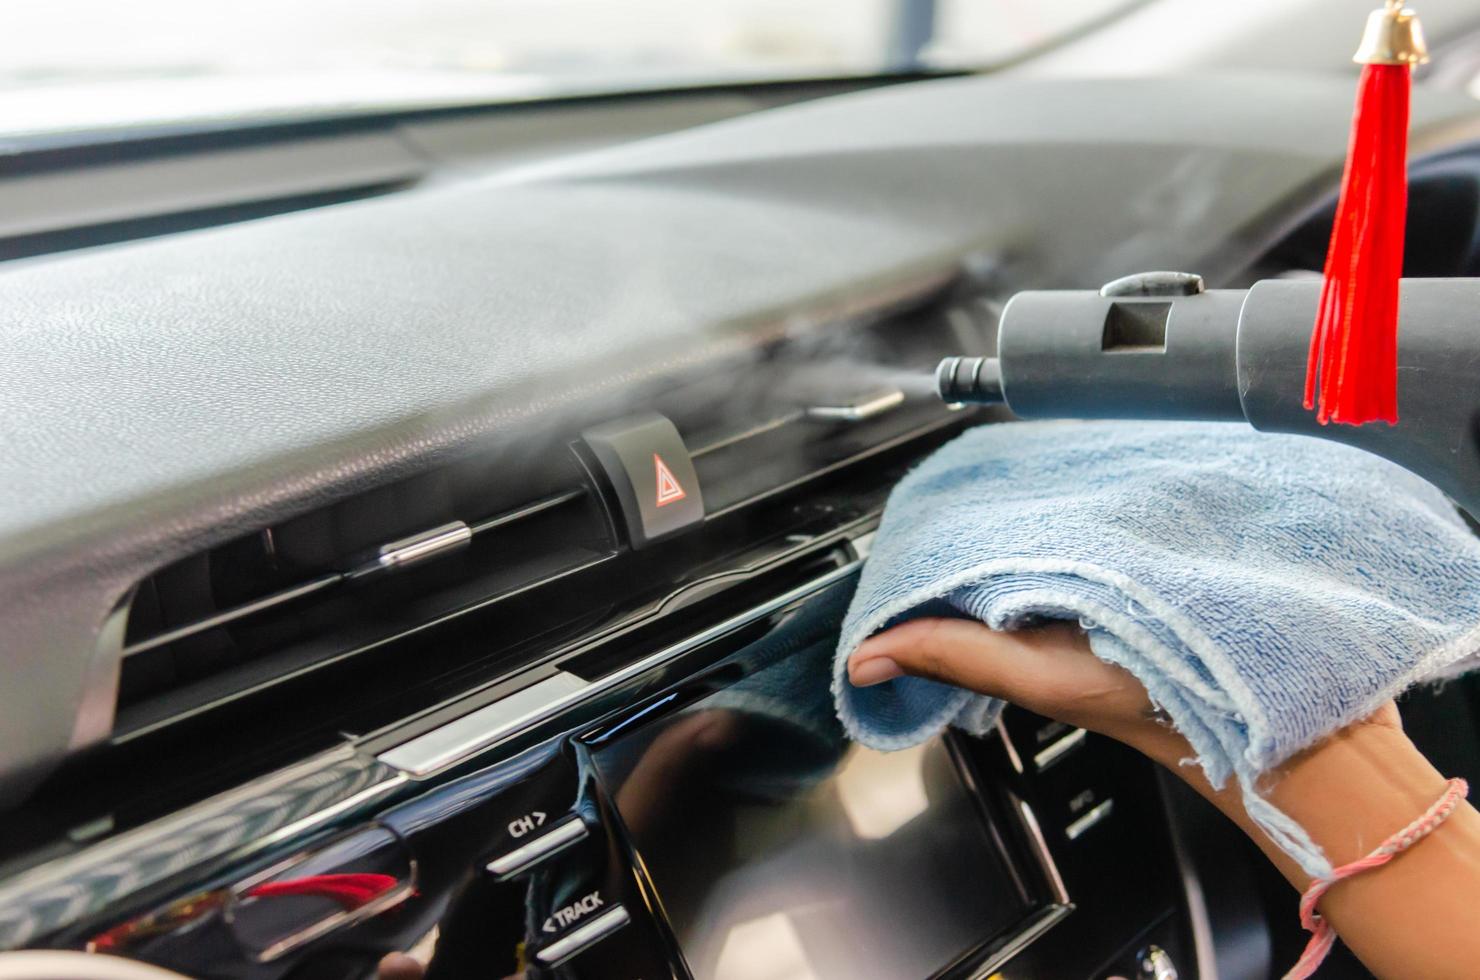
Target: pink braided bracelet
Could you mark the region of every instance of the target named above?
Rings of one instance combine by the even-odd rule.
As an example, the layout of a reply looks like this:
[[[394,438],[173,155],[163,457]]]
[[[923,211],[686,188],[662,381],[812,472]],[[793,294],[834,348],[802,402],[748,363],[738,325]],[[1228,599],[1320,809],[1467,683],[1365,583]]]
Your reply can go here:
[[[1316,909],[1317,903],[1334,884],[1359,873],[1384,865],[1397,855],[1431,833],[1446,820],[1468,794],[1468,783],[1462,778],[1449,779],[1445,792],[1417,819],[1389,837],[1367,856],[1337,868],[1327,875],[1312,880],[1300,900],[1301,925],[1312,934],[1305,949],[1297,962],[1284,976],[1283,980],[1305,980],[1315,972],[1330,951],[1336,938],[1334,930]]]

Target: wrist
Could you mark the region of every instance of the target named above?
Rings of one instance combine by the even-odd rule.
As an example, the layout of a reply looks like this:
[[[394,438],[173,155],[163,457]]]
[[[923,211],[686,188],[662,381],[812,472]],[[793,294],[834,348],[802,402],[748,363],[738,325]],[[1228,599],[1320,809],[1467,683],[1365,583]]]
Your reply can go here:
[[[1446,789],[1446,779],[1432,766],[1397,725],[1362,721],[1346,727],[1285,763],[1259,783],[1259,789],[1270,802],[1302,826],[1323,850],[1333,867],[1364,857],[1381,841],[1425,811]]]
[[[1387,709],[1370,719],[1347,726],[1258,778],[1259,794],[1305,829],[1335,867],[1364,856],[1380,841],[1424,811],[1445,790],[1445,778],[1424,758],[1396,722],[1396,713]],[[1180,777],[1244,829],[1298,888],[1304,888],[1309,879],[1287,855],[1275,848],[1245,812],[1240,788],[1232,782],[1216,790],[1209,785],[1200,767],[1183,763],[1193,753],[1185,739],[1169,729],[1160,728],[1137,739],[1133,745]]]
[[[1372,972],[1381,977],[1469,977],[1478,953],[1473,910],[1480,906],[1480,812],[1462,801],[1441,825],[1387,862],[1338,881],[1319,897],[1317,911]],[[1257,784],[1259,793],[1304,828],[1335,868],[1370,855],[1384,841],[1430,809],[1446,793],[1447,783],[1399,728],[1395,709],[1390,704],[1372,718],[1336,733],[1263,776]],[[1158,733],[1138,733],[1133,744],[1185,780],[1238,824],[1297,889],[1303,892],[1312,884],[1308,875],[1266,837],[1244,810],[1241,790],[1234,784],[1214,791],[1198,766],[1179,764],[1193,754],[1185,741],[1166,729]]]

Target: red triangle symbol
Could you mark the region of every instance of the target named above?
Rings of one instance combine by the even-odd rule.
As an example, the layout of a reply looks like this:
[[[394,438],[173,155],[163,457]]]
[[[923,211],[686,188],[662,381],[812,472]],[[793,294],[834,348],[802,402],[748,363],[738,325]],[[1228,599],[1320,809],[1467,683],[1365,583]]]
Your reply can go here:
[[[661,507],[685,499],[686,493],[674,475],[658,454],[654,453],[654,459],[656,475],[656,506]]]

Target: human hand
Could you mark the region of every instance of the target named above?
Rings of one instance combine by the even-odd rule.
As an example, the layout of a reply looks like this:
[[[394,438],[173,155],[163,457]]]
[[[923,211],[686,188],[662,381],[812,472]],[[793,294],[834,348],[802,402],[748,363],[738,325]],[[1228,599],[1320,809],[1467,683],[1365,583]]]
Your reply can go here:
[[[866,640],[848,660],[849,679],[856,686],[869,686],[902,676],[928,678],[1005,700],[1050,718],[1107,735],[1164,762],[1188,754],[1189,746],[1164,723],[1140,682],[1126,670],[1097,659],[1091,652],[1087,635],[1075,624],[1064,622],[1010,632],[992,630],[979,622],[961,619],[931,618],[910,621]]]
[[[1129,672],[1095,658],[1083,631],[1069,623],[1003,633],[970,620],[923,619],[904,624],[867,640],[848,660],[849,680],[864,687],[907,675],[954,684],[1117,739],[1163,764],[1233,819],[1297,888],[1305,889],[1310,878],[1248,818],[1238,786],[1211,787],[1198,766],[1179,764],[1194,755],[1190,746],[1155,709],[1144,687]],[[1322,899],[1320,911],[1378,976],[1467,976],[1480,950],[1472,914],[1480,895],[1480,814],[1464,803],[1438,831],[1392,863],[1339,883]],[[1387,702],[1370,715],[1332,734],[1260,777],[1260,795],[1302,825],[1335,865],[1353,861],[1432,804],[1446,783],[1403,733],[1395,704]]]
[[[1098,659],[1091,651],[1087,634],[1075,624],[1064,622],[1011,632],[995,631],[974,620],[927,617],[906,623],[866,640],[848,660],[849,677],[854,686],[868,686],[906,675],[937,680],[1011,702],[1045,716],[1109,736],[1139,750],[1205,790],[1196,772],[1177,763],[1194,754],[1189,744],[1154,707],[1143,685],[1128,671]],[[1395,704],[1389,702],[1358,724],[1401,732],[1401,724]]]

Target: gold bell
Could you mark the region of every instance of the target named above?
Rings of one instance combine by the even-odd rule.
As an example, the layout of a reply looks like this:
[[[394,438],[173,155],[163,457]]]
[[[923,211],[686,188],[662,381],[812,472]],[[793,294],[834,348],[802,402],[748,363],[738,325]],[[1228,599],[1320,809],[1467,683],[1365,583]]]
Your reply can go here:
[[[1417,65],[1427,63],[1429,58],[1421,26],[1414,11],[1402,5],[1401,0],[1389,0],[1385,7],[1370,13],[1360,46],[1353,58],[1354,63],[1368,65]]]

